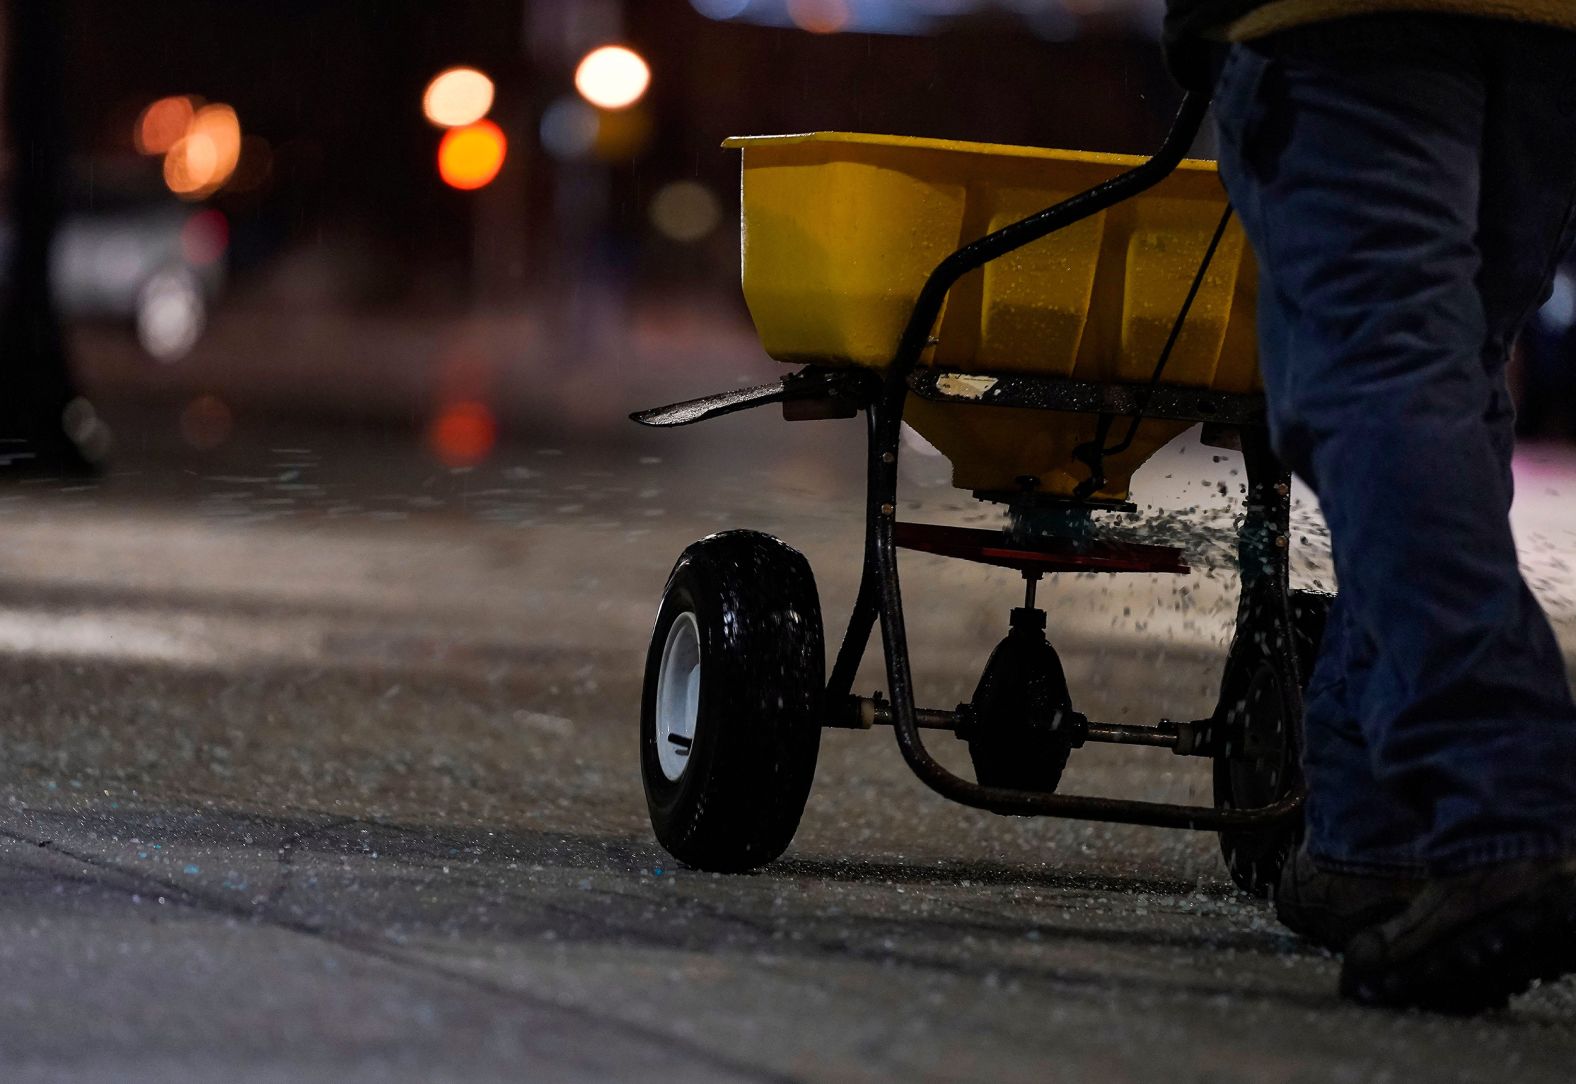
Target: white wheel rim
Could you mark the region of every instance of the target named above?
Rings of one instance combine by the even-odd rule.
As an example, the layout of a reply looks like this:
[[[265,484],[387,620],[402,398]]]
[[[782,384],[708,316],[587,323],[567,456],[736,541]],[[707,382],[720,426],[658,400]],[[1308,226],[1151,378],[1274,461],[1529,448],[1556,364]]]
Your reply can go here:
[[[655,733],[660,768],[670,781],[678,781],[687,767],[691,753],[698,719],[701,667],[699,630],[693,613],[685,612],[678,616],[670,626],[663,651],[656,692]]]

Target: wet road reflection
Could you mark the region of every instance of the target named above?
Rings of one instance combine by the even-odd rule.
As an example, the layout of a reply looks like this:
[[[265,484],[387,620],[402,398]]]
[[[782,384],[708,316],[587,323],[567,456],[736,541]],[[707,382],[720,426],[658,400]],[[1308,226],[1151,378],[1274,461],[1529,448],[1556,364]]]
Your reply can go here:
[[[217,458],[149,447],[91,486],[40,483],[0,496],[0,668],[7,694],[0,814],[0,1042],[16,1079],[757,1079],[1044,1079],[1050,1066],[1071,1077],[1366,1078],[1407,1051],[1428,1051],[1431,1079],[1563,1078],[1576,1049],[1570,984],[1536,992],[1506,1017],[1461,1024],[1359,1013],[1333,999],[1335,963],[1284,935],[1264,906],[1230,889],[1210,837],[1128,828],[993,818],[944,804],[908,776],[886,734],[829,733],[803,828],[786,858],[755,876],[722,878],[674,867],[649,836],[634,754],[640,671],[656,596],[674,555],[701,533],[742,524],[780,533],[812,559],[830,626],[850,604],[858,557],[857,426],[791,427],[779,442],[732,420],[675,440],[635,435],[556,447],[506,443],[485,465],[455,472],[403,437],[243,434]],[[1120,722],[1209,710],[1234,604],[1231,569],[1210,558],[1230,527],[1231,465],[1195,445],[1163,455],[1140,480],[1201,561],[1184,580],[1071,578],[1041,589],[1079,709]],[[943,705],[966,697],[1019,589],[1012,575],[916,556],[905,561],[921,697]],[[1576,644],[1564,554],[1573,551],[1572,462],[1550,455],[1525,462],[1520,522],[1531,568],[1568,644]],[[1099,749],[1074,754],[1069,789],[1175,800],[1208,800],[1208,770],[1160,752]],[[984,515],[919,455],[905,466],[913,516],[969,524]],[[1311,512],[1303,579],[1327,577]]]

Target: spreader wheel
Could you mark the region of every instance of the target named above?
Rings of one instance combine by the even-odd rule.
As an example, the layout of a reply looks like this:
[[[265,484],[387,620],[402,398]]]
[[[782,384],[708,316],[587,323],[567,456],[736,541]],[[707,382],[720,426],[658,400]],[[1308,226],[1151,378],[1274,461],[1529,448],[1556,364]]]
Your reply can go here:
[[[696,868],[724,872],[743,872],[773,860],[786,849],[800,821],[814,773],[821,731],[825,664],[820,610],[813,574],[804,556],[773,537],[755,532],[737,531],[712,536],[690,546],[679,559],[665,589],[647,658],[641,718],[641,767],[651,821],[659,842],[674,857]]]
[[[1316,658],[1331,600],[1330,596],[1311,592],[1292,592],[1291,605],[1295,655],[1277,649],[1272,626],[1267,620],[1250,620],[1239,629],[1229,657],[1216,716],[1219,748],[1214,760],[1214,795],[1217,808],[1250,809],[1266,807],[1292,793],[1300,779],[1301,694]],[[1220,839],[1223,855],[1233,880],[1246,892],[1266,897],[1277,883],[1282,866],[1301,836],[1301,824],[1296,822],[1269,828],[1221,832]]]

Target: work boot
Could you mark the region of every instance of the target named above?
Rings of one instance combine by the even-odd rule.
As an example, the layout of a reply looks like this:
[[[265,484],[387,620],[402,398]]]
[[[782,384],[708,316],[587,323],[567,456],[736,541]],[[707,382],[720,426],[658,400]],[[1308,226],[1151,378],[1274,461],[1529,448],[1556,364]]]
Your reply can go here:
[[[1510,996],[1525,991],[1534,979],[1549,981],[1576,969],[1576,859],[1559,861],[1524,861],[1496,865],[1429,882],[1406,910],[1388,922],[1357,934],[1347,947],[1340,983],[1342,996],[1371,1006],[1412,1007],[1463,1015],[1506,1006]]]
[[[1304,848],[1299,848],[1290,855],[1282,869],[1275,901],[1275,913],[1282,924],[1300,936],[1334,952],[1342,952],[1357,933],[1391,919],[1405,910],[1423,887],[1423,880],[1416,878],[1352,874],[1320,869]]]

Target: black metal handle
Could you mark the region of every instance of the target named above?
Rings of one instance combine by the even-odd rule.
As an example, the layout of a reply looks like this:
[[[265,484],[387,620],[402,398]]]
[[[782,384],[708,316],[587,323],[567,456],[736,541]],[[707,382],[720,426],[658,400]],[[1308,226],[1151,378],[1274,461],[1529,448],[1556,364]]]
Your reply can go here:
[[[1191,91],[1185,96],[1171,128],[1155,155],[1136,167],[1093,188],[1073,196],[1049,208],[1000,229],[961,248],[941,262],[930,275],[920,293],[894,356],[893,374],[901,378],[916,365],[928,342],[948,292],[963,276],[992,261],[1144,192],[1174,172],[1196,137],[1209,108],[1210,95]]]

